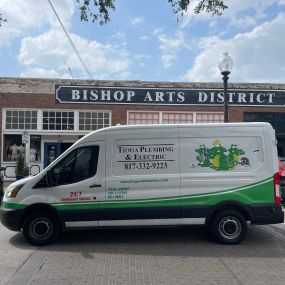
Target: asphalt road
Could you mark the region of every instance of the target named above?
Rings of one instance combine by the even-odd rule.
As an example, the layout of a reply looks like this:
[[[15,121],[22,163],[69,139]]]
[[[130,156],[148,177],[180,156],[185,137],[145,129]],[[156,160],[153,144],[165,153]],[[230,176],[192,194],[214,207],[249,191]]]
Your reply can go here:
[[[210,238],[206,229],[202,227],[141,229],[120,229],[67,232],[53,245],[41,247],[33,247],[26,242],[21,233],[10,232],[0,224],[0,284],[117,284],[127,284],[131,285],[150,284],[154,285],[163,284],[176,285],[185,284],[251,284],[280,284],[285,285],[285,224],[266,226],[250,226],[246,238],[241,244],[233,246],[227,246],[214,243]]]

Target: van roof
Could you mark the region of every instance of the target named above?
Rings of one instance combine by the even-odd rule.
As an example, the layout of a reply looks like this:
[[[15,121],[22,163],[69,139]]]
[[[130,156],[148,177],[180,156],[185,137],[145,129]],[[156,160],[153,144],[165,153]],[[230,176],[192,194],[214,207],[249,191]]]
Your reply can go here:
[[[248,122],[244,123],[211,123],[189,124],[163,124],[141,125],[118,125],[100,129],[93,131],[86,135],[78,141],[75,143],[77,144],[82,142],[82,140],[87,141],[94,139],[92,138],[96,133],[96,138],[98,139],[102,138],[104,141],[106,132],[121,131],[135,129],[159,129],[188,128],[203,128],[212,127],[210,128],[217,127],[223,127],[223,128],[227,127],[231,128],[236,126],[237,127],[257,127],[257,126],[261,127],[265,127],[269,128],[273,130],[273,129],[270,123],[262,122]]]
[[[175,128],[179,127],[182,128],[186,127],[191,128],[195,128],[200,127],[198,128],[215,127],[233,127],[237,126],[242,127],[240,126],[248,127],[267,126],[272,127],[270,123],[264,122],[244,122],[240,123],[205,123],[185,124],[163,124],[133,125],[119,125],[108,127],[94,131],[97,132],[107,132],[115,130],[137,129],[140,128],[145,129],[166,128]]]

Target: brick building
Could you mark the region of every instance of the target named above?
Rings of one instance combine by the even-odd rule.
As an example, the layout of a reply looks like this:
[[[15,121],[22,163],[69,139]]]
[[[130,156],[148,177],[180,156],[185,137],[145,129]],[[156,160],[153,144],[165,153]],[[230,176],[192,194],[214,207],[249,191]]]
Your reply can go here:
[[[118,124],[150,124],[223,122],[223,83],[188,83],[166,82],[118,81],[104,81],[45,79],[11,78],[0,78],[0,106],[1,134],[0,138],[1,154],[1,166],[6,167],[5,180],[15,180],[14,170],[17,156],[22,152],[25,156],[31,174],[36,174],[46,166],[78,139],[92,130]],[[271,123],[275,129],[277,134],[279,156],[285,156],[285,84],[268,84],[264,83],[248,84],[229,84],[229,122],[258,121],[266,121]],[[23,140],[27,139],[27,144],[22,144]]]

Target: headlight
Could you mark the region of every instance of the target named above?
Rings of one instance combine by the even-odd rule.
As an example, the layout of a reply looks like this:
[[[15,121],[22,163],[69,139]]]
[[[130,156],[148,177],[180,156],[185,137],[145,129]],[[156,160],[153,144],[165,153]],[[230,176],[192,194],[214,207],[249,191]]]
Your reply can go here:
[[[11,186],[13,185],[8,186],[6,191],[5,192],[7,198],[15,198],[17,195],[19,191],[25,184],[18,184],[20,185]]]

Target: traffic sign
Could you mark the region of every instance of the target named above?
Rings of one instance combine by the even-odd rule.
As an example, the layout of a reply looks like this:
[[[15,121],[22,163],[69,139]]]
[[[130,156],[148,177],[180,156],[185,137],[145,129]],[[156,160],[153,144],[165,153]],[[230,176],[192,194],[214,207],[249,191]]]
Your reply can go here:
[[[25,144],[29,142],[30,135],[29,134],[27,131],[23,131],[22,134],[22,144]]]

